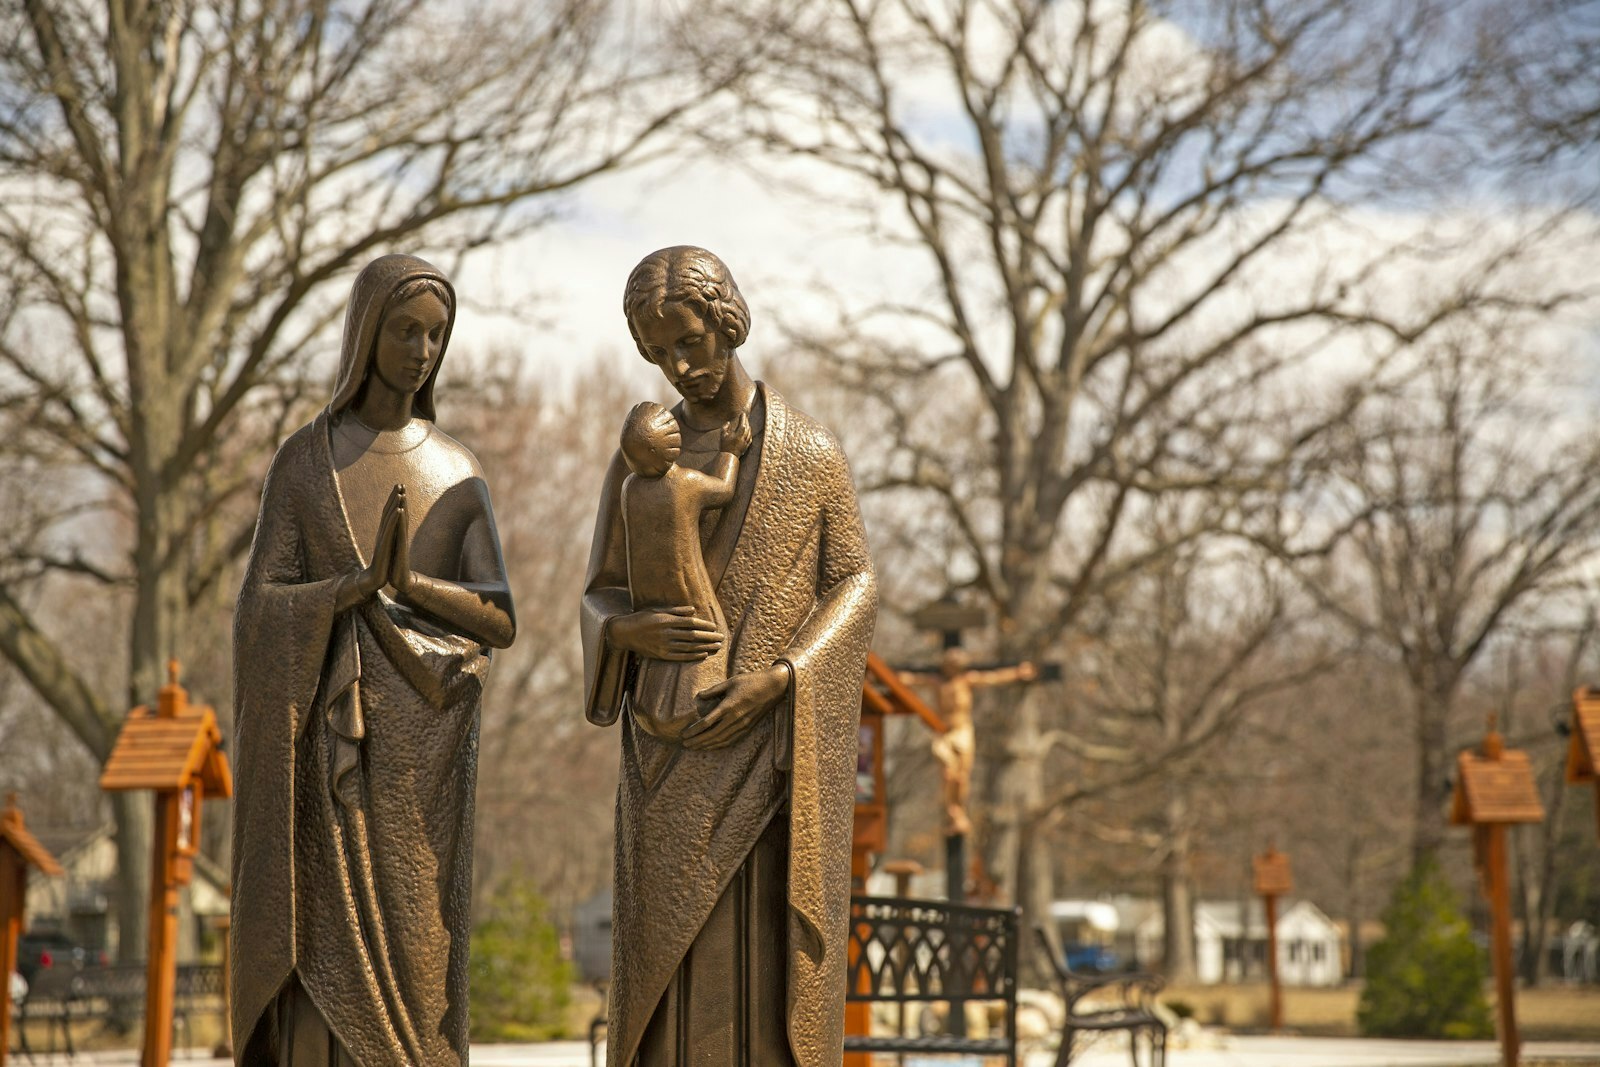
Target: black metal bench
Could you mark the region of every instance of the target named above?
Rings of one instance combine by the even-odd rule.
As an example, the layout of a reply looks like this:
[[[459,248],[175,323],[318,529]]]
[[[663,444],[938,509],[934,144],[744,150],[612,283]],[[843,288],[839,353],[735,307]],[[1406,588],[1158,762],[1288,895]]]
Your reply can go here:
[[[76,1057],[71,1026],[80,1021],[100,1021],[104,1028],[124,1031],[134,1028],[143,1021],[146,980],[144,964],[91,967],[61,976],[61,981],[32,987],[18,1010],[20,1051],[31,1057],[25,1030],[27,1022],[46,1022],[51,1052],[55,1053],[55,1034],[59,1031],[68,1056]],[[176,970],[174,993],[174,1030],[188,1038],[190,1014],[206,1008],[223,1011],[221,966],[209,964],[180,965]]]
[[[849,929],[847,1002],[892,1003],[901,1005],[899,1033],[888,1035],[846,1035],[846,1052],[956,1054],[1003,1057],[1007,1067],[1016,1066],[1017,912],[903,898],[853,896]],[[958,1023],[937,1034],[904,1034],[906,1005],[947,1002],[951,1020],[963,1020],[966,1003],[975,1001],[1002,1002],[1004,1010],[1004,1035],[969,1038]]]
[[[71,1034],[73,994],[72,984],[79,974],[64,967],[37,971],[22,1000],[14,1006],[18,1051],[31,1060],[34,1054],[29,1038],[30,1026],[43,1025],[48,1046],[46,1052],[53,1056],[58,1050],[57,1035],[69,1056],[76,1056]]]
[[[1035,932],[1055,974],[1064,1003],[1065,1019],[1055,1067],[1067,1067],[1071,1060],[1075,1037],[1080,1033],[1127,1031],[1130,1038],[1130,1054],[1134,1067],[1138,1067],[1138,1039],[1141,1032],[1149,1035],[1152,1067],[1164,1067],[1167,1027],[1156,1011],[1155,997],[1165,983],[1159,976],[1137,972],[1108,975],[1086,975],[1072,971],[1052,949],[1043,929],[1035,927]]]

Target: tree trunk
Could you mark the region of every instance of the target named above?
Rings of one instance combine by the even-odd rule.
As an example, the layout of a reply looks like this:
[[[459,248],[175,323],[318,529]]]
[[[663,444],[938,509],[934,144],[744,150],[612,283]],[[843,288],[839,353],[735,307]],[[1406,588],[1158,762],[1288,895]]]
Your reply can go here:
[[[1346,856],[1346,918],[1349,928],[1349,963],[1346,979],[1363,978],[1365,963],[1361,925],[1364,918],[1361,858],[1361,844],[1358,838],[1351,841]]]
[[[1553,890],[1560,856],[1559,842],[1566,790],[1561,771],[1563,765],[1559,763],[1555,769],[1555,788],[1546,795],[1546,820],[1540,825],[1520,828],[1512,834],[1513,854],[1517,862],[1517,880],[1524,929],[1523,948],[1518,967],[1520,976],[1528,986],[1542,985],[1548,977],[1548,929],[1553,916],[1556,894]]]
[[[112,908],[117,928],[116,958],[121,964],[143,962],[148,952],[148,914],[147,909],[151,871],[153,831],[153,799],[149,790],[109,793],[115,824],[116,865],[113,904]]]
[[[1162,869],[1163,941],[1164,976],[1169,984],[1189,984],[1196,980],[1196,953],[1193,918],[1193,886],[1189,868],[1192,844],[1187,801],[1178,785],[1169,781],[1166,811],[1168,846]]]
[[[180,637],[188,614],[182,555],[170,551],[178,504],[176,492],[152,490],[148,500],[141,500],[134,558],[136,581],[133,623],[130,638],[128,706],[154,706],[167,675],[166,662],[178,655]],[[153,842],[153,810],[150,792],[112,793],[112,808],[116,826],[117,864],[115,875],[115,909],[118,928],[118,960],[124,964],[143,960],[148,952],[148,902]]]
[[[1414,692],[1415,734],[1418,750],[1418,772],[1413,834],[1413,867],[1437,855],[1444,841],[1451,762],[1448,746],[1448,728],[1454,688],[1444,691],[1421,689]]]
[[[1024,955],[1023,974],[1042,984],[1049,980],[1050,970],[1040,965],[1036,955],[1036,941],[1031,932],[1036,924],[1045,925],[1053,897],[1053,861],[1040,825],[1044,810],[1044,750],[1038,719],[1037,702],[1023,695],[1017,710],[1016,725],[1008,750],[1008,771],[1004,779],[1011,791],[1006,807],[1015,819],[1014,845],[1015,849],[1013,903],[1021,909],[1018,930],[1029,950]]]

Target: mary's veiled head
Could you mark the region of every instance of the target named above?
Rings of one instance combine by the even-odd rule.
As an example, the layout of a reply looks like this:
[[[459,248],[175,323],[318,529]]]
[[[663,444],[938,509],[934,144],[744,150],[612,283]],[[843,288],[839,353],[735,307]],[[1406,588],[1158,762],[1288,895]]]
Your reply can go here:
[[[442,271],[418,257],[402,254],[390,254],[372,261],[358,275],[353,284],[345,321],[339,369],[329,411],[336,414],[350,407],[358,400],[371,372],[379,331],[389,310],[420,286],[433,290],[443,299],[447,314],[445,328],[438,359],[415,395],[412,409],[415,415],[430,420],[435,419],[434,386],[454,321],[456,302],[453,287]]]

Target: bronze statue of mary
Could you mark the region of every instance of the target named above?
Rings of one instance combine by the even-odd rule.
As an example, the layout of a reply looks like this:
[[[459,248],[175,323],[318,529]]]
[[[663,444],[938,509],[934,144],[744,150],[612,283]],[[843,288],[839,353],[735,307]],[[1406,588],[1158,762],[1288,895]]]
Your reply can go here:
[[[363,1067],[438,1066],[467,1063],[469,910],[480,697],[493,649],[510,645],[516,626],[488,491],[476,458],[435,426],[434,386],[455,318],[455,292],[442,272],[416,257],[390,254],[369,264],[354,281],[345,323],[338,376],[331,404],[281,445],[269,471],[234,626],[236,775],[231,946],[233,1027],[237,1062],[250,1065],[359,1064]]]
[[[874,573],[847,463],[831,433],[746,372],[737,353],[749,330],[750,312],[725,264],[705,249],[678,245],[646,256],[628,279],[623,306],[639,353],[658,368],[683,399],[673,410],[678,465],[719,472],[727,427],[749,445],[721,505],[697,514],[701,553],[726,631],[703,604],[632,603],[630,568],[682,565],[660,530],[643,546],[625,518],[628,463],[617,454],[604,478],[582,611],[588,720],[621,728],[608,1053],[609,1067],[838,1067],[842,1060],[850,848],[862,682],[878,604]],[[687,698],[693,705],[663,717],[639,698],[645,662],[696,663],[725,652],[728,677]]]

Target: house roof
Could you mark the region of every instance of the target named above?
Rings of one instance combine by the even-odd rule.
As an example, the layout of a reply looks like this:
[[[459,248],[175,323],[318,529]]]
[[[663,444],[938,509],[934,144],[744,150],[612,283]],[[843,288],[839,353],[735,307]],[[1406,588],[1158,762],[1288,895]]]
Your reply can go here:
[[[1246,901],[1201,901],[1195,905],[1195,924],[1197,929],[1206,929],[1224,938],[1266,939],[1264,909],[1259,900]],[[1279,913],[1278,922],[1280,930],[1286,923],[1307,922],[1312,926],[1323,929],[1331,940],[1341,936],[1337,925],[1311,901],[1302,899],[1290,904]],[[1157,908],[1141,926],[1149,934],[1164,926],[1164,916]]]
[[[93,826],[52,826],[40,828],[34,832],[37,837],[54,856],[66,867],[70,868],[82,853],[98,842],[111,837],[114,832],[114,823],[107,822]]]

